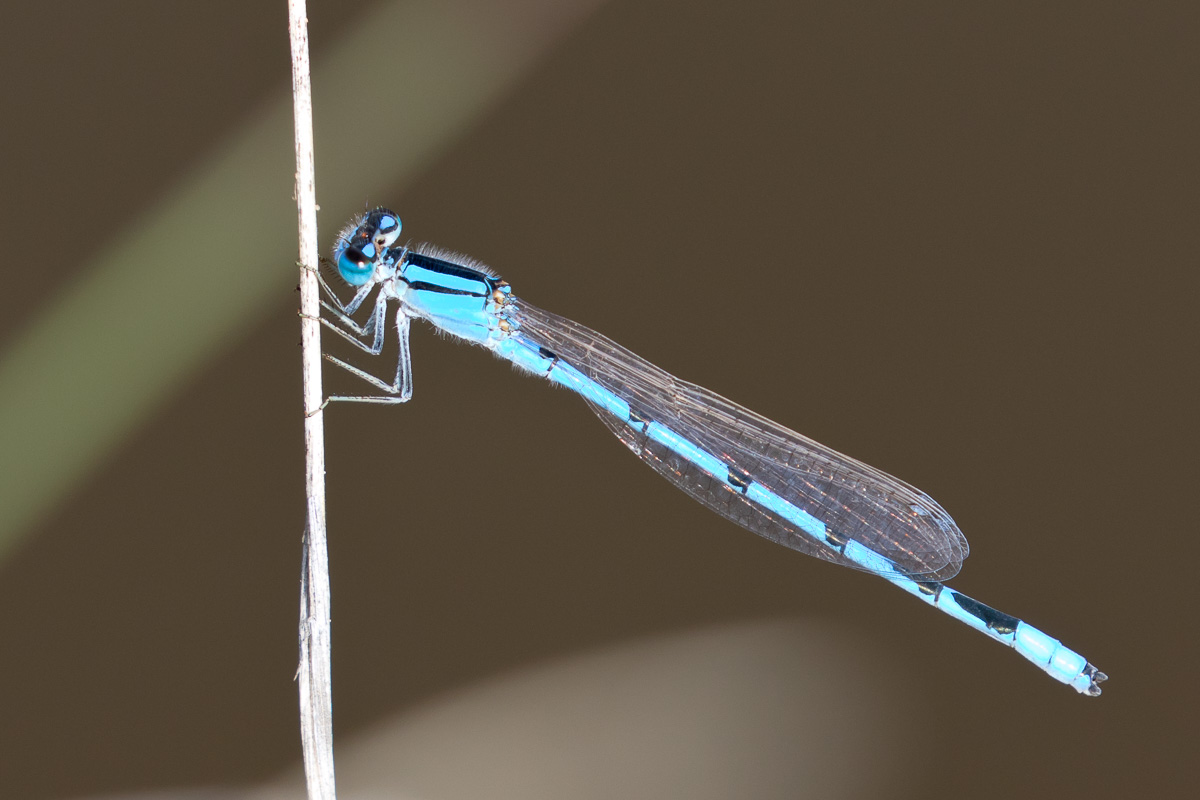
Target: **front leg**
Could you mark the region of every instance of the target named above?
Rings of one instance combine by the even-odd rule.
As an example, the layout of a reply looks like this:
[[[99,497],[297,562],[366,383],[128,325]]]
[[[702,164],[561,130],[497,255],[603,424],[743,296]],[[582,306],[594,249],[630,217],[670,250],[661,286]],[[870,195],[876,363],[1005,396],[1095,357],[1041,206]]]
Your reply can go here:
[[[320,269],[314,270],[321,288],[330,301],[329,303],[322,301],[322,305],[340,315],[351,315],[357,311],[371,291],[378,283],[374,281],[369,281],[358,289],[352,299],[344,304],[326,281]]]

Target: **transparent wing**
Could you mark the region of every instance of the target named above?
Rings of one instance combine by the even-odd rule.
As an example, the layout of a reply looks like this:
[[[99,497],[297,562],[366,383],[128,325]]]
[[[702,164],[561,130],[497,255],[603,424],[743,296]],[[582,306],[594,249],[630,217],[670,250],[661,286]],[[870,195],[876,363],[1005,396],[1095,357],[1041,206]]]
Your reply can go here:
[[[517,335],[535,348],[544,347],[626,402],[639,419],[660,422],[800,509],[818,519],[841,539],[852,539],[883,556],[905,572],[920,579],[943,581],[957,574],[969,549],[965,538],[947,512],[928,495],[898,479],[788,429],[699,386],[678,379],[591,329],[518,300],[516,304]],[[672,483],[715,512],[757,534],[795,550],[848,567],[868,571],[773,512],[751,501],[721,477],[714,477],[629,424],[589,401],[589,406],[628,448]]]

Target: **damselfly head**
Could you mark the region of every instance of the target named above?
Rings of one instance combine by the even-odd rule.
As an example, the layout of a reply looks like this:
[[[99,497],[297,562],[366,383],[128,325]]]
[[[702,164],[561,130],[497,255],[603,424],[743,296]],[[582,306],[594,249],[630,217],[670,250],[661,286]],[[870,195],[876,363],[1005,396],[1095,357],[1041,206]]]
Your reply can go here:
[[[350,285],[363,286],[372,280],[378,264],[382,262],[401,231],[401,219],[393,212],[384,208],[377,208],[358,218],[339,234],[334,251],[334,261],[341,276]]]

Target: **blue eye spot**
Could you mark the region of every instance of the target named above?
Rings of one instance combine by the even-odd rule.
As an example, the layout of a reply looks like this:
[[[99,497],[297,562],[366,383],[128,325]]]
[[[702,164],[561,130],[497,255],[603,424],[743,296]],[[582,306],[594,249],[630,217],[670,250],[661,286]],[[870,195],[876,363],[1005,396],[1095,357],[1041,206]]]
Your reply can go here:
[[[373,240],[383,248],[391,247],[399,236],[402,226],[401,220],[395,213],[379,207],[368,216],[367,224],[374,226]]]

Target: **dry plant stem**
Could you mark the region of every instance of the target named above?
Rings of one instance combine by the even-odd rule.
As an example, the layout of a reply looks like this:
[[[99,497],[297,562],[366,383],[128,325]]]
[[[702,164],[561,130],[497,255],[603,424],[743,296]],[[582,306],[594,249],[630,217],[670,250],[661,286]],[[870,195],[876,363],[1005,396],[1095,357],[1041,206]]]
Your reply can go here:
[[[332,744],[330,593],[325,517],[324,455],[319,311],[319,289],[315,271],[318,263],[311,90],[306,10],[304,0],[289,0],[289,27],[292,61],[297,172],[295,193],[298,207],[303,377],[303,401],[305,413],[306,481],[307,511],[301,584],[299,690],[302,743],[308,796],[311,800],[336,798]]]

